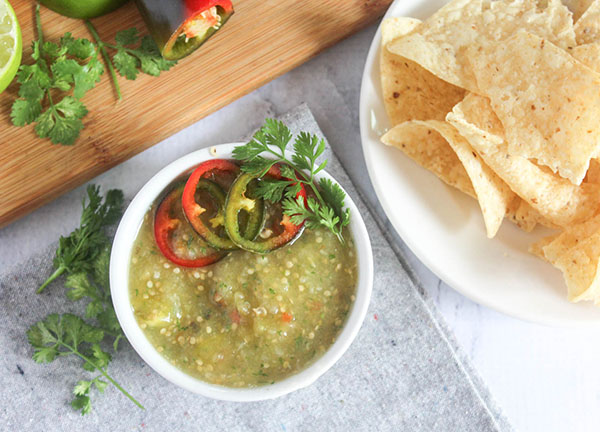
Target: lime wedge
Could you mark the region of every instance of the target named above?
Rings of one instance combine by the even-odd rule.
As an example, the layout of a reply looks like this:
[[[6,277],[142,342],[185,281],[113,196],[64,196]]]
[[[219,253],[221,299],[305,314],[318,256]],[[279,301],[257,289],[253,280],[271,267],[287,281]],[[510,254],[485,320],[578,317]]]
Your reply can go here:
[[[2,92],[12,81],[20,65],[22,54],[22,44],[21,31],[14,11],[7,0],[0,0],[0,92]]]

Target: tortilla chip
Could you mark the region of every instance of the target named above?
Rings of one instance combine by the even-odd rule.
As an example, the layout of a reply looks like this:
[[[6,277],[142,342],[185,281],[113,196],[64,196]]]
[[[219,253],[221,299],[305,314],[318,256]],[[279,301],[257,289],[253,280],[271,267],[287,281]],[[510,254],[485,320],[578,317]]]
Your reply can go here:
[[[573,14],[573,19],[575,23],[583,14],[593,2],[595,0],[563,0],[562,3],[566,5]]]
[[[436,12],[412,33],[397,39],[388,45],[388,51],[412,60],[442,79],[462,88],[477,92],[477,83],[465,54],[465,48],[472,46],[484,46],[491,41],[500,41],[522,28],[547,39],[565,48],[576,45],[571,14],[559,0],[550,0],[547,7],[540,10],[535,0],[500,0],[491,2],[480,0],[454,0]]]
[[[554,237],[552,242],[550,242],[543,247],[545,259],[554,264],[571,249],[579,245],[584,240],[594,235],[595,233],[600,231],[600,215],[597,215],[582,223],[573,225]]]
[[[455,153],[442,136],[430,127],[412,125],[413,122],[406,122],[394,127],[381,137],[381,141],[385,144],[399,149],[421,166],[430,171],[447,184],[456,188],[472,197],[476,197],[475,191],[465,169]]]
[[[569,51],[573,57],[582,63],[595,71],[600,73],[600,42],[596,42],[598,43],[593,43],[582,45],[577,46],[570,50]]]
[[[543,225],[550,228],[557,228],[557,226],[549,221],[544,217],[527,202],[517,195],[515,195],[515,198],[507,210],[506,216],[510,221],[514,223],[523,230],[527,232],[531,232],[539,224]]]
[[[557,260],[554,265],[563,272],[564,278],[567,284],[569,301],[576,302],[587,300],[593,301],[597,304],[600,303],[600,279],[598,270],[600,262],[600,232],[596,232],[591,237],[584,239]]]
[[[545,259],[562,271],[568,288],[568,297],[570,301],[592,300],[596,303],[600,303],[600,281],[598,271],[600,252],[600,214],[582,223],[570,227],[558,235],[542,239],[530,247],[531,252]]]
[[[600,162],[596,159],[592,159],[590,163],[590,168],[589,168],[584,181],[587,183],[600,184]]]
[[[530,33],[520,32],[500,43],[490,44],[487,48],[469,49],[468,54],[481,92],[491,99],[492,107],[504,126],[509,154],[537,160],[539,164],[547,166],[574,184],[580,184],[585,176],[590,161],[600,150],[600,92],[596,91],[600,86],[600,75],[587,68],[562,49]]]
[[[534,243],[529,246],[529,252],[534,255],[542,259],[547,260],[544,252],[544,248],[555,240],[559,236],[557,235],[545,237]]]
[[[576,41],[578,45],[586,44],[600,41],[600,0],[595,0],[576,23],[574,29],[576,37]]]
[[[488,238],[494,238],[505,216],[507,209],[515,196],[508,186],[481,160],[468,142],[460,135],[456,129],[447,123],[435,120],[427,121],[413,121],[404,123],[393,128],[413,137],[412,129],[433,131],[443,137],[458,157],[468,175],[473,187],[483,215]]]
[[[464,97],[465,91],[438,78],[411,60],[393,54],[386,49],[388,43],[411,32],[420,24],[419,20],[408,18],[391,18],[383,21],[382,26],[382,46],[380,60],[380,75],[385,108],[392,126],[410,120],[425,120],[434,119],[443,120],[452,107]]]
[[[475,190],[484,219],[488,238],[494,238],[504,218],[508,207],[515,195],[505,183],[486,165],[469,144],[458,132],[454,127],[445,122],[431,120],[426,122],[417,122],[425,126],[432,127],[445,138],[454,151],[465,168]]]
[[[504,136],[502,125],[492,109],[488,99],[474,94],[469,94],[462,102],[455,106],[452,112],[448,114],[447,119],[469,142],[491,169],[507,183],[512,190],[529,204],[551,223],[563,227],[586,220],[594,215],[599,206],[600,186],[586,183],[576,187],[571,182],[543,169],[528,159],[510,154]]]

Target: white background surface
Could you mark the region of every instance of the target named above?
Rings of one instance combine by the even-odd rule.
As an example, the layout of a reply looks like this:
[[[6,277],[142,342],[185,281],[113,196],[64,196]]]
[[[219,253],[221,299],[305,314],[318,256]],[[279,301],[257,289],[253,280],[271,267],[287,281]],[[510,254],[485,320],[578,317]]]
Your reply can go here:
[[[550,328],[519,321],[478,305],[450,289],[407,252],[424,285],[454,332],[461,346],[467,353],[517,431],[600,431],[600,330]],[[362,156],[358,124],[358,104],[361,75],[368,48],[377,27],[371,27],[339,44],[308,63],[290,72],[121,165],[96,178],[94,182],[106,188],[121,187],[129,200],[149,178],[166,164],[191,151],[217,143],[234,141],[260,125],[265,117],[281,114],[302,102],[307,102],[329,141],[357,185],[371,191]],[[84,189],[80,187],[35,212],[0,230],[0,269],[18,263],[36,250],[58,239],[59,234],[66,234],[77,226]],[[365,198],[373,203],[373,192]]]

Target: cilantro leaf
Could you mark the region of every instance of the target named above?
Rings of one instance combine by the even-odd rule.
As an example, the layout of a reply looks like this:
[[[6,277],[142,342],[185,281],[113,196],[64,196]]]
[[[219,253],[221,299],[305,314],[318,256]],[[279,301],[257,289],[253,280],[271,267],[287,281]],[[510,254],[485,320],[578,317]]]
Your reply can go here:
[[[288,215],[294,224],[304,223],[309,228],[324,227],[333,233],[343,242],[342,230],[350,221],[350,213],[344,202],[346,194],[337,184],[325,177],[316,182],[315,176],[327,166],[327,160],[318,163],[325,150],[326,145],[323,139],[305,132],[299,133],[294,140],[293,151],[289,159],[286,151],[293,134],[283,122],[267,118],[262,128],[258,130],[247,144],[234,148],[233,158],[243,163],[241,170],[261,178],[275,164],[279,164],[283,180],[262,179],[255,191],[256,197],[275,202],[281,201],[284,214]],[[313,194],[305,200],[299,194],[302,184]],[[267,158],[266,154],[275,155],[274,159]]]
[[[138,65],[136,58],[129,54],[123,49],[118,51],[113,57],[113,61],[115,66],[121,75],[125,77],[130,80],[135,80],[138,74],[139,73],[137,69]]]
[[[163,71],[169,70],[176,62],[168,61],[163,58],[155,44],[149,36],[140,37],[136,29],[132,28],[118,32],[115,37],[116,45],[108,44],[102,41],[91,22],[86,21],[86,25],[96,40],[96,43],[84,38],[75,38],[68,31],[57,41],[44,41],[42,30],[39,4],[35,10],[36,27],[38,31],[38,39],[32,42],[32,52],[31,56],[35,63],[31,65],[21,64],[17,76],[17,82],[21,85],[18,95],[12,106],[10,116],[13,124],[20,127],[36,122],[34,130],[40,138],[49,138],[53,144],[73,145],[79,136],[84,126],[82,120],[88,112],[84,105],[78,101],[100,81],[105,68],[99,58],[99,53],[104,57],[115,86],[118,98],[122,98],[114,67],[128,79],[135,79],[140,72],[157,77]],[[117,52],[111,60],[106,51],[107,46]],[[138,47],[131,46],[139,43]]]
[[[139,38],[138,32],[136,28],[131,28],[117,32],[115,36],[115,40],[117,44],[123,46],[136,44],[138,42]]]
[[[33,359],[39,363],[51,362],[60,356],[72,355],[81,359],[85,370],[101,372],[100,375],[90,381],[82,380],[78,381],[73,390],[75,397],[71,404],[76,409],[80,410],[83,416],[91,411],[91,400],[89,396],[92,384],[102,393],[108,384],[99,377],[103,377],[116,387],[127,397],[142,408],[144,408],[107,373],[106,368],[112,359],[110,354],[102,350],[99,343],[104,337],[104,331],[87,323],[77,316],[72,314],[52,314],[31,326],[27,333],[28,341],[34,349]]]
[[[271,202],[280,202],[286,190],[290,186],[290,182],[287,180],[281,180],[263,179],[258,185],[255,193],[259,196]]]
[[[92,384],[92,381],[88,381],[80,380],[82,381],[78,381],[78,382],[74,388],[73,393],[76,395],[82,396],[88,394],[89,391]]]
[[[53,115],[54,125],[47,135],[53,144],[73,145],[80,132],[83,127],[83,124],[79,118],[71,118],[61,117],[55,113]]]
[[[77,39],[73,38],[71,33],[67,32],[60,40],[60,45],[66,48],[66,53],[79,59],[84,60],[97,55],[97,47],[90,41],[86,39]]]
[[[84,297],[91,297],[95,298],[97,295],[96,289],[90,282],[88,278],[86,273],[82,271],[77,273],[70,274],[67,278],[64,286],[71,289],[67,292],[67,296],[69,299],[74,301],[82,299]]]
[[[118,190],[109,190],[104,201],[99,192],[99,187],[91,185],[87,189],[87,202],[83,201],[83,209],[81,217],[80,227],[73,231],[69,236],[60,238],[54,261],[56,270],[38,290],[39,293],[52,281],[65,272],[70,274],[82,271],[88,272],[93,270],[95,260],[103,251],[109,242],[104,229],[111,225],[120,217],[123,200],[123,193]]]
[[[11,109],[11,119],[14,125],[19,126],[36,123],[35,130],[40,138],[50,138],[53,144],[73,145],[83,127],[82,119],[88,112],[84,105],[78,100],[98,82],[103,72],[103,65],[99,62],[97,47],[87,39],[74,39],[70,33],[66,33],[58,43],[43,40],[43,35],[39,33],[38,40],[32,43],[34,65],[21,65],[16,79],[21,85],[18,96]],[[39,9],[37,6],[35,14],[37,27],[41,28]],[[73,90],[73,96],[60,94],[52,89],[67,92]]]
[[[88,414],[92,410],[90,397],[86,395],[77,395],[71,403],[71,405],[74,409],[79,410],[80,410],[82,415]]]
[[[344,202],[346,194],[337,183],[332,182],[330,178],[321,178],[319,182],[319,186],[324,200],[329,204],[335,215],[336,215],[343,226],[347,226],[350,220],[349,209],[345,208],[345,202]]]
[[[139,39],[137,29],[134,28],[118,32],[115,38],[116,45],[106,45],[118,51],[113,57],[113,63],[121,75],[130,80],[134,80],[140,72],[153,76],[159,76],[162,71],[167,71],[177,62],[165,60],[158,49],[152,38],[144,35],[138,48],[129,47],[138,43]]]
[[[13,103],[10,116],[12,121],[15,126],[23,126],[31,123],[38,119],[42,110],[42,106],[40,102],[35,100],[18,99]]]

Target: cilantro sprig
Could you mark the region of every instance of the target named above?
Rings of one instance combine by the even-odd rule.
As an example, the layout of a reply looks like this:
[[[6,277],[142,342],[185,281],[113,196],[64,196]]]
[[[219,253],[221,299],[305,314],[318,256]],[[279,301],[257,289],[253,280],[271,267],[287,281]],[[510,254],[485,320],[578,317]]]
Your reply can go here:
[[[289,159],[286,151],[294,135],[283,122],[267,118],[263,127],[255,134],[250,142],[234,149],[233,156],[236,160],[243,162],[242,171],[261,177],[265,175],[273,165],[279,164],[283,179],[279,180],[264,178],[255,191],[256,196],[274,202],[281,201],[284,214],[288,215],[295,224],[305,223],[306,227],[312,229],[324,226],[337,236],[340,242],[344,241],[342,234],[343,228],[350,223],[350,213],[344,202],[346,195],[339,185],[324,177],[317,180],[315,176],[327,166],[327,159],[319,164],[318,160],[325,150],[325,141],[316,136],[303,132],[297,135],[293,143],[293,152]],[[298,194],[301,184],[307,186],[311,193],[306,200]]]
[[[124,336],[112,304],[109,282],[110,241],[106,233],[106,228],[117,222],[121,214],[123,195],[120,190],[109,190],[104,198],[100,195],[98,186],[89,186],[87,190],[87,200],[83,199],[83,208],[80,226],[67,237],[61,237],[54,261],[56,272],[40,287],[39,292],[60,274],[67,273],[65,284],[67,298],[73,301],[87,301],[84,318],[71,314],[52,314],[32,326],[27,333],[28,339],[34,350],[33,359],[39,363],[49,363],[62,356],[73,355],[83,360],[83,369],[90,372],[99,372],[100,374],[90,379],[78,381],[73,391],[75,396],[71,405],[85,414],[91,410],[91,393],[94,388],[102,393],[109,383],[113,385],[139,407],[144,408],[108,374],[107,368],[112,358],[111,354],[102,349],[103,345],[112,344],[113,352],[117,352],[119,342]]]
[[[122,97],[116,74],[115,69],[124,77],[129,80],[135,80],[138,76],[140,72],[157,77],[162,71],[167,71],[177,63],[164,59],[151,37],[147,35],[140,39],[137,28],[132,28],[117,32],[115,36],[115,44],[111,44],[103,41],[92,23],[88,19],[85,23],[94,38],[99,49],[102,54],[111,74],[117,95],[120,101]],[[109,48],[116,51],[111,60],[106,49]]]
[[[116,381],[107,371],[107,367],[112,358],[110,354],[102,349],[100,345],[104,338],[104,331],[87,323],[77,315],[68,314],[50,314],[43,320],[31,326],[27,333],[28,340],[34,349],[33,359],[39,363],[50,363],[59,357],[73,355],[83,360],[83,369],[92,372],[96,371],[101,374],[89,380],[79,380],[74,389],[75,398],[70,404],[76,409],[80,410],[83,416],[91,411],[91,405],[90,392],[93,386],[102,394],[109,383],[113,385],[136,405],[144,410],[144,407]]]
[[[82,119],[88,111],[80,99],[99,81],[104,69],[98,59],[96,46],[86,39],[74,39],[69,32],[61,38],[59,43],[44,41],[38,5],[36,9],[36,22],[38,38],[32,45],[32,57],[36,62],[31,65],[21,65],[16,79],[21,85],[18,93],[19,97],[12,106],[11,118],[14,125],[19,126],[34,123],[37,135],[42,138],[48,138],[56,144],[72,145],[83,127]],[[71,95],[59,96],[60,92],[72,91]]]
[[[66,237],[61,236],[54,260],[55,271],[40,287],[37,292],[41,293],[51,282],[64,273],[71,274],[82,272],[93,272],[96,260],[103,252],[110,242],[105,229],[116,222],[121,215],[123,200],[123,193],[119,190],[109,190],[103,200],[97,186],[90,185],[87,189],[87,204],[85,198],[82,203],[83,209],[79,227]]]
[[[85,21],[96,42],[83,38],[75,38],[68,32],[57,43],[44,40],[40,14],[40,7],[38,3],[35,12],[37,39],[32,44],[32,58],[35,63],[21,65],[16,79],[20,85],[18,97],[13,104],[10,116],[14,126],[24,126],[35,122],[35,132],[41,138],[49,138],[53,144],[73,145],[84,127],[82,119],[89,113],[81,99],[100,81],[105,69],[98,55],[103,57],[113,81],[118,99],[123,99],[115,70],[128,79],[135,79],[140,72],[157,77],[163,71],[169,70],[176,62],[164,60],[150,36],[143,37],[138,47],[132,46],[138,44],[140,39],[135,28],[117,32],[115,45],[102,41],[93,25],[89,21]],[[110,48],[116,51],[111,60],[106,49]]]

